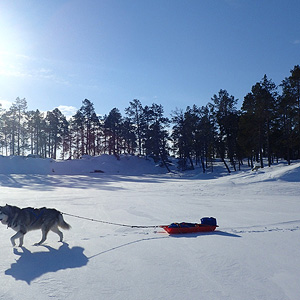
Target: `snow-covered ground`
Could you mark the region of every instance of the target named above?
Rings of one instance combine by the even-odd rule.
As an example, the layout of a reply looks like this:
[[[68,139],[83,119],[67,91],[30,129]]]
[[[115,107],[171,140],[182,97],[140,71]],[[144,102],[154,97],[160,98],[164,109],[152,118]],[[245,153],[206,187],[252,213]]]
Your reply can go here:
[[[57,235],[50,232],[46,243],[42,246],[33,246],[40,238],[40,231],[29,232],[25,237],[23,248],[12,248],[9,238],[15,233],[0,223],[1,252],[0,269],[1,274],[0,299],[54,299],[163,300],[225,299],[232,300],[291,300],[300,299],[300,162],[288,166],[284,163],[260,169],[256,172],[247,169],[227,175],[222,166],[215,167],[215,173],[203,174],[199,170],[182,174],[167,174],[165,169],[156,166],[150,161],[134,157],[122,157],[118,161],[114,157],[104,156],[96,158],[86,157],[82,160],[61,162],[52,160],[0,157],[0,205],[10,204],[22,207],[54,207],[63,212],[104,221],[135,225],[160,225],[184,221],[197,223],[202,216],[216,216],[220,227],[213,233],[170,236],[160,228],[139,229],[105,224],[77,218],[65,215],[65,219],[73,228],[69,231],[64,231],[65,242],[59,244]]]

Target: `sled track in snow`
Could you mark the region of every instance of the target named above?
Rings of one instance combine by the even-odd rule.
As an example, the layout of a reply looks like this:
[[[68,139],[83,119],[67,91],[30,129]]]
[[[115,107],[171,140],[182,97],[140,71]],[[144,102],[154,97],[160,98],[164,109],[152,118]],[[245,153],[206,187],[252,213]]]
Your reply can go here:
[[[236,234],[258,233],[275,232],[284,232],[288,231],[292,232],[295,231],[300,230],[300,220],[296,220],[292,221],[282,222],[272,224],[262,225],[249,226],[245,227],[227,228],[222,228],[222,230]]]

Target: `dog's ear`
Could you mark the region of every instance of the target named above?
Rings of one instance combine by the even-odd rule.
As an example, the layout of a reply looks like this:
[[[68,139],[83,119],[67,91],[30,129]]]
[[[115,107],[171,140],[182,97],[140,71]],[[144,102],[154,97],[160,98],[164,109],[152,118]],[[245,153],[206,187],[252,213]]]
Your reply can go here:
[[[6,214],[10,214],[11,210],[11,206],[7,204],[5,205],[7,206],[1,207],[1,211],[5,213]]]

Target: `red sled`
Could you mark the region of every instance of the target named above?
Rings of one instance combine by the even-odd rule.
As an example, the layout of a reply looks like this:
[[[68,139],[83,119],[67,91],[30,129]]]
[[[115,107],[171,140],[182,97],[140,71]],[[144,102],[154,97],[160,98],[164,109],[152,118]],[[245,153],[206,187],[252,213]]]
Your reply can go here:
[[[216,223],[216,219],[211,217],[212,218],[202,218],[201,220],[201,224],[195,223],[188,223],[184,222],[180,223],[173,223],[169,225],[165,225],[161,226],[160,227],[164,229],[167,233],[172,234],[183,234],[190,233],[207,232],[211,232],[215,230],[218,226]]]

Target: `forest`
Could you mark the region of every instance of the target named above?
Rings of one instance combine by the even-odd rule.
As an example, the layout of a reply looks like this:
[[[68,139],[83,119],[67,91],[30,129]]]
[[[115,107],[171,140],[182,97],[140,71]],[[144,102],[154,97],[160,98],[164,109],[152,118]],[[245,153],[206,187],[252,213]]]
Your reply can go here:
[[[251,168],[256,164],[263,168],[266,163],[270,166],[273,162],[283,158],[290,164],[292,160],[300,159],[300,66],[296,65],[290,72],[290,76],[285,78],[278,87],[265,75],[261,80],[253,85],[250,92],[245,96],[240,109],[237,108],[237,99],[226,91],[222,89],[210,99],[207,105],[203,106],[192,105],[182,109],[177,109],[169,116],[165,116],[163,106],[159,104],[144,105],[137,99],[130,101],[123,116],[118,108],[113,108],[107,115],[99,116],[95,111],[93,103],[89,99],[82,100],[82,105],[75,115],[68,120],[58,108],[44,113],[37,110],[28,112],[26,99],[17,98],[7,111],[0,106],[0,154],[5,156],[12,155],[25,156],[29,154],[44,158],[63,159],[76,159],[84,155],[95,155],[108,154],[117,156],[124,154],[152,157],[156,161],[161,162],[167,166],[168,157],[172,155],[179,158],[179,166],[182,170],[193,169],[196,164],[200,165],[204,172],[213,166],[214,159],[219,158],[223,161],[228,171],[238,169],[245,161]]]

